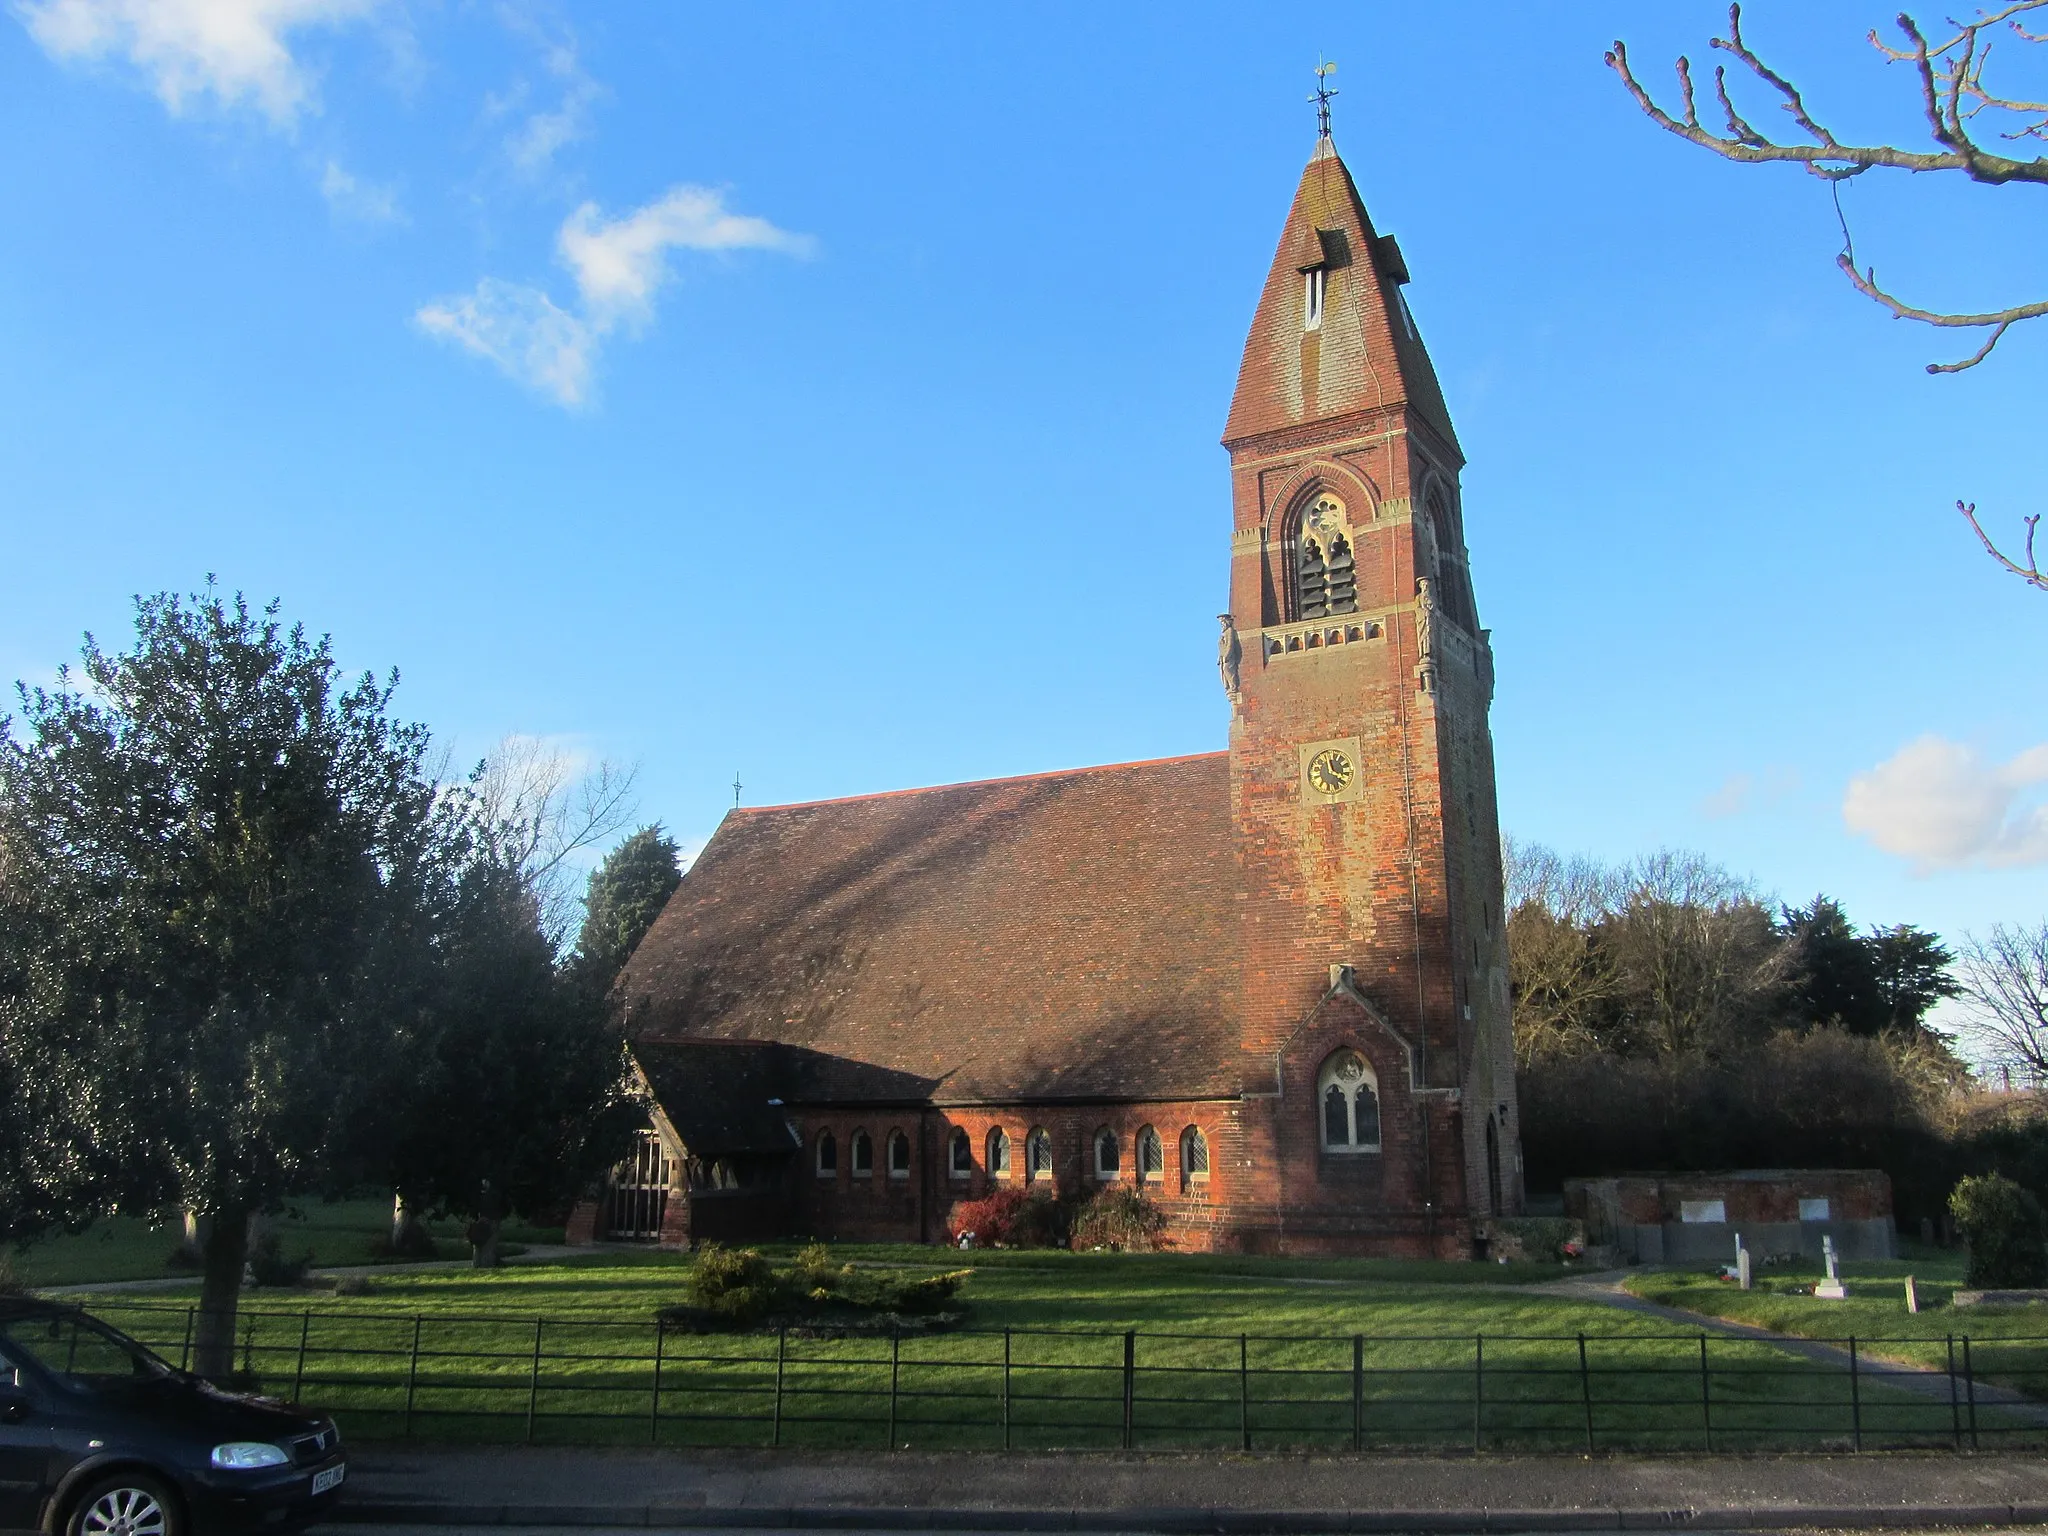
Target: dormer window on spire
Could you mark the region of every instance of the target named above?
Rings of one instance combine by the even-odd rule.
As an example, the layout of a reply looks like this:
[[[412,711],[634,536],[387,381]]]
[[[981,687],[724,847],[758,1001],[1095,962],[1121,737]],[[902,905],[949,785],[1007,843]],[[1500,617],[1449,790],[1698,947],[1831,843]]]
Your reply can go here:
[[[1303,278],[1303,327],[1305,331],[1319,330],[1325,307],[1327,275],[1330,270],[1348,263],[1350,252],[1348,236],[1343,229],[1309,229],[1302,238],[1300,270]]]
[[[1324,308],[1326,268],[1317,265],[1304,273],[1304,295],[1303,328],[1312,331],[1320,328]]]

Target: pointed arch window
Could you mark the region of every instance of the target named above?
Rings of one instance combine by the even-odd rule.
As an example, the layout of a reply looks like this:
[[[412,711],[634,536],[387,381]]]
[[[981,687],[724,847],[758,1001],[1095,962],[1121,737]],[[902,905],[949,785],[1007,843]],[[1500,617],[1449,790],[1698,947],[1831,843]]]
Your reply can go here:
[[[949,1177],[955,1180],[964,1180],[970,1178],[974,1170],[971,1142],[968,1132],[962,1128],[955,1128],[949,1139]]]
[[[1096,1177],[1104,1181],[1115,1180],[1120,1174],[1121,1156],[1119,1143],[1114,1131],[1106,1127],[1097,1131],[1094,1140],[1094,1165]]]
[[[901,1130],[890,1132],[887,1145],[888,1177],[893,1180],[907,1179],[911,1171],[911,1153],[909,1139]]]
[[[1011,1174],[1011,1149],[1010,1140],[1005,1130],[998,1126],[989,1132],[986,1143],[986,1165],[989,1176],[1006,1180]]]
[[[1207,1184],[1210,1176],[1210,1161],[1209,1150],[1205,1135],[1198,1127],[1190,1125],[1181,1132],[1180,1149],[1181,1185],[1183,1194]]]
[[[1330,1056],[1318,1076],[1318,1101],[1324,1151],[1338,1153],[1379,1152],[1381,1145],[1380,1114],[1375,1075],[1361,1053],[1347,1048]]]
[[[818,1177],[828,1179],[836,1177],[838,1166],[838,1151],[836,1139],[831,1130],[827,1129],[820,1132],[816,1142],[816,1156],[815,1169]]]
[[[1157,1131],[1151,1124],[1141,1127],[1136,1140],[1136,1171],[1140,1182],[1157,1182],[1163,1179],[1164,1165],[1163,1144]]]
[[[864,1129],[856,1129],[850,1139],[850,1173],[855,1178],[872,1178],[874,1164],[871,1133]]]
[[[1026,1156],[1027,1178],[1032,1181],[1051,1180],[1053,1176],[1052,1148],[1049,1134],[1043,1127],[1033,1129],[1027,1137]]]

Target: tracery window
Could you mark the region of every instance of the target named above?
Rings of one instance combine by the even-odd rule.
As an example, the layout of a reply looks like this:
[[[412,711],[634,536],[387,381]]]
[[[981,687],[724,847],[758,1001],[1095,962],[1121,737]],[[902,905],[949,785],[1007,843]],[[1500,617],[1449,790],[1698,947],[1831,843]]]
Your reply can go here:
[[[1345,1153],[1375,1152],[1380,1149],[1380,1119],[1375,1077],[1365,1059],[1356,1050],[1340,1050],[1327,1060],[1317,1080],[1324,1151]]]
[[[1347,531],[1349,526],[1341,499],[1325,492],[1314,499],[1303,514],[1296,556],[1296,594],[1300,619],[1313,619],[1357,611],[1357,582],[1355,557]]]
[[[1149,1125],[1141,1127],[1136,1140],[1136,1171],[1141,1182],[1155,1182],[1162,1179],[1164,1168],[1163,1145],[1156,1129]]]
[[[1097,1179],[1114,1180],[1119,1176],[1121,1157],[1119,1143],[1113,1130],[1106,1127],[1098,1130],[1094,1139],[1094,1165]]]
[[[1049,1133],[1043,1128],[1034,1128],[1027,1137],[1026,1156],[1027,1176],[1031,1181],[1050,1180],[1053,1175],[1053,1164],[1052,1149]]]
[[[1198,1185],[1206,1185],[1210,1176],[1209,1151],[1205,1135],[1198,1127],[1190,1125],[1184,1129],[1180,1138],[1181,1185],[1184,1193]]]
[[[988,1133],[986,1148],[986,1167],[990,1176],[996,1178],[1008,1178],[1011,1173],[1011,1155],[1010,1140],[1005,1130],[998,1126]]]
[[[954,1179],[968,1179],[973,1173],[973,1160],[970,1136],[965,1129],[955,1128],[951,1135],[949,1143],[949,1176]]]
[[[909,1140],[901,1130],[895,1130],[890,1133],[887,1145],[888,1175],[890,1179],[907,1179],[910,1173],[911,1157]]]
[[[850,1172],[854,1178],[870,1178],[873,1172],[873,1152],[871,1135],[864,1129],[856,1129],[850,1139]]]
[[[828,1128],[820,1132],[816,1142],[816,1156],[815,1167],[817,1175],[822,1178],[830,1178],[836,1176],[838,1165],[838,1155],[836,1139]]]

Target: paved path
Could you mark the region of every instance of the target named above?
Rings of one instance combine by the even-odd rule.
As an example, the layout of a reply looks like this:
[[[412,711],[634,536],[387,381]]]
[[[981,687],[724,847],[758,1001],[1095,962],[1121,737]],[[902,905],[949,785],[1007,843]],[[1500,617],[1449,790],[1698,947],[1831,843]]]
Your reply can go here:
[[[2048,1462],[2037,1456],[1839,1456],[1654,1458],[1154,1455],[996,1455],[494,1448],[371,1447],[356,1451],[343,1518],[356,1523],[449,1526],[489,1525],[1243,1532],[1607,1530],[1674,1527],[1729,1530],[1801,1527],[2005,1526],[2048,1523]]]
[[[1622,1270],[1567,1277],[1518,1290],[1590,1302],[1664,1320],[1692,1331],[1771,1344],[1788,1353],[1843,1372],[1850,1370],[1851,1358],[1848,1349],[1652,1302],[1628,1292],[1623,1284],[1630,1271]],[[1954,1387],[1948,1372],[1907,1362],[1881,1359],[1859,1351],[1855,1362],[1858,1375],[1949,1404]],[[2012,1389],[1980,1381],[1974,1384],[1974,1397],[1979,1406],[1994,1405],[2009,1419],[2035,1426],[2048,1426],[2048,1406]]]

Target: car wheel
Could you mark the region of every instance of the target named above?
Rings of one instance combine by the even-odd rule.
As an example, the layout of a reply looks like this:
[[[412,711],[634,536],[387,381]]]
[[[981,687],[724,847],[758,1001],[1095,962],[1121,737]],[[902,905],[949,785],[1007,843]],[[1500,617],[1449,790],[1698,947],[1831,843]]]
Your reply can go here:
[[[185,1536],[185,1526],[176,1498],[163,1482],[143,1472],[124,1472],[99,1480],[86,1489],[73,1505],[65,1528],[66,1536]]]

